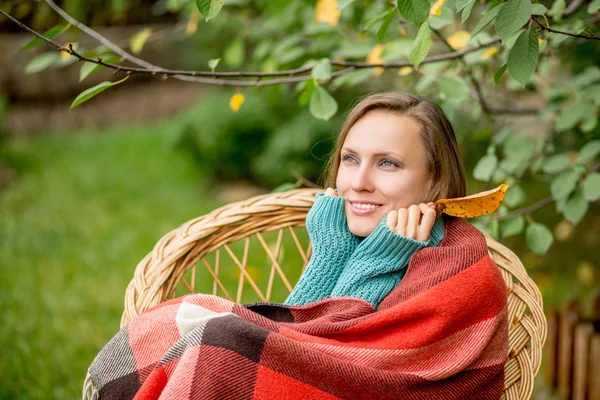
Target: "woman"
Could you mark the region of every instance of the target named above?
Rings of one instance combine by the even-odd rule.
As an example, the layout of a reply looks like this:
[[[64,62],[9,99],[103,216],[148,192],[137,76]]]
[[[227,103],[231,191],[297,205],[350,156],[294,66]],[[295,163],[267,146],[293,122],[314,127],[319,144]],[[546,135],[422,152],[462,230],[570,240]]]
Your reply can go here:
[[[369,301],[376,307],[400,281],[413,254],[425,246],[438,246],[444,234],[443,220],[438,217],[432,202],[440,198],[465,197],[466,189],[465,175],[455,136],[451,126],[441,109],[434,104],[416,96],[394,92],[369,96],[355,106],[346,119],[329,162],[326,185],[338,187],[339,197],[330,186],[324,195],[318,196],[307,218],[307,225],[314,248],[314,253],[306,270],[285,304],[294,305],[305,304],[331,296],[355,296]],[[360,239],[368,236],[368,240],[359,245]]]
[[[92,363],[87,382],[101,399],[124,398],[149,399],[398,399],[495,399],[501,396],[508,345],[506,288],[498,269],[489,257],[484,236],[463,219],[443,217],[432,206],[435,199],[465,196],[465,180],[454,133],[442,111],[434,104],[419,97],[400,93],[383,93],[366,97],[353,108],[344,124],[329,165],[328,189],[317,197],[306,219],[314,250],[308,267],[284,305],[269,303],[239,305],[210,295],[189,295],[159,305],[134,319],[115,336]]]

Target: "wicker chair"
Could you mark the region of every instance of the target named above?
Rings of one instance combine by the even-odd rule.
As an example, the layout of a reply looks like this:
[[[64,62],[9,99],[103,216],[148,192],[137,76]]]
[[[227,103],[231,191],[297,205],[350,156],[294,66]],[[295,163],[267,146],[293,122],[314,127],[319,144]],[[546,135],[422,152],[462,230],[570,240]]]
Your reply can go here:
[[[293,227],[304,227],[306,215],[319,189],[298,189],[287,192],[263,195],[222,207],[204,216],[189,221],[161,238],[153,250],[137,266],[133,279],[126,290],[124,311],[121,326],[145,310],[170,298],[189,292],[195,292],[198,281],[209,279],[213,287],[213,293],[239,303],[251,294],[253,301],[283,301],[293,287],[286,275],[299,277],[302,269],[299,265],[291,266],[281,260],[284,251],[289,258],[291,242],[292,251],[299,251],[299,261],[306,265],[310,256],[310,244],[304,228],[299,234]],[[508,289],[509,321],[509,355],[505,367],[505,388],[502,399],[529,399],[533,390],[533,380],[540,367],[542,347],[546,339],[547,323],[542,308],[541,294],[514,253],[490,237],[486,235],[489,252],[492,258],[499,267]],[[268,264],[261,269],[250,265],[248,260],[251,249],[251,237],[255,237],[266,256],[262,259]],[[259,287],[261,283],[257,276],[261,272],[265,272],[262,280],[266,282],[264,293]],[[221,259],[222,249],[232,259],[228,262]],[[275,299],[275,290],[283,291],[283,298]],[[243,248],[241,257],[235,254],[235,247]],[[288,239],[288,247],[284,248],[283,240],[284,232]],[[232,279],[234,271],[236,283],[227,282],[225,278]],[[269,241],[266,235],[276,235],[276,239]],[[253,290],[249,293],[243,293],[248,286]],[[236,285],[237,289],[235,297],[231,295]],[[204,272],[206,278],[196,279]],[[276,285],[276,275],[282,284]],[[302,234],[307,245],[303,246]],[[197,264],[201,266],[197,274]]]

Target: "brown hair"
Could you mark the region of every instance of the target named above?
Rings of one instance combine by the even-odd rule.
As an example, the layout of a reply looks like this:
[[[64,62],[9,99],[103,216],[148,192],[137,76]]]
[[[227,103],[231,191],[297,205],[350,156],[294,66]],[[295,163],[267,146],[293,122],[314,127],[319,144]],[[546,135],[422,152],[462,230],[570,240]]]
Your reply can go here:
[[[434,103],[419,96],[398,92],[385,92],[369,95],[360,100],[352,109],[346,118],[326,166],[323,177],[324,186],[335,188],[337,175],[341,160],[341,150],[349,131],[356,122],[370,111],[379,110],[410,117],[421,124],[421,138],[427,154],[427,166],[432,178],[432,183],[425,202],[432,202],[442,198],[453,198],[466,196],[466,177],[455,134],[453,129],[442,109]]]

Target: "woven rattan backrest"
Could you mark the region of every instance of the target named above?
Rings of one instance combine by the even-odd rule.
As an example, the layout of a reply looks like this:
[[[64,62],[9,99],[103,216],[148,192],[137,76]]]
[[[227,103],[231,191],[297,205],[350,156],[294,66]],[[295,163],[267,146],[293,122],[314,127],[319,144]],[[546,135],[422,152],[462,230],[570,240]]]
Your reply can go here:
[[[253,301],[283,300],[291,291],[310,255],[310,245],[304,228],[306,215],[319,191],[314,189],[299,189],[291,191],[260,196],[222,207],[204,216],[189,221],[160,239],[153,250],[138,265],[125,294],[125,308],[121,324],[123,326],[134,317],[149,308],[172,297],[188,292],[196,292],[203,286],[202,292],[210,292],[239,303],[247,296],[252,296]],[[533,380],[540,367],[542,346],[546,338],[547,324],[542,308],[542,299],[539,291],[514,253],[490,237],[486,235],[490,255],[498,266],[506,283],[508,291],[509,333],[509,356],[505,368],[505,387],[503,399],[529,399],[533,389]],[[256,266],[250,259],[256,255],[258,248],[263,254],[263,265]],[[282,260],[284,251],[288,260],[290,251],[296,251],[296,266]]]

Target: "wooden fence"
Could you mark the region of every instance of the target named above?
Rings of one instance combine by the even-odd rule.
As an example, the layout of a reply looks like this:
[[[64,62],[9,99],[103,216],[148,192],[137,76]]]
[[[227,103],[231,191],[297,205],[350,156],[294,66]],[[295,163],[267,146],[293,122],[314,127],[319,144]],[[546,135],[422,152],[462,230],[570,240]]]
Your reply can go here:
[[[582,313],[582,304],[576,300],[570,301],[563,310],[550,309],[548,313],[548,336],[545,348],[545,359],[546,371],[545,378],[547,387],[554,389],[558,399],[563,400],[600,400],[600,295],[596,294],[591,299],[591,312]]]

